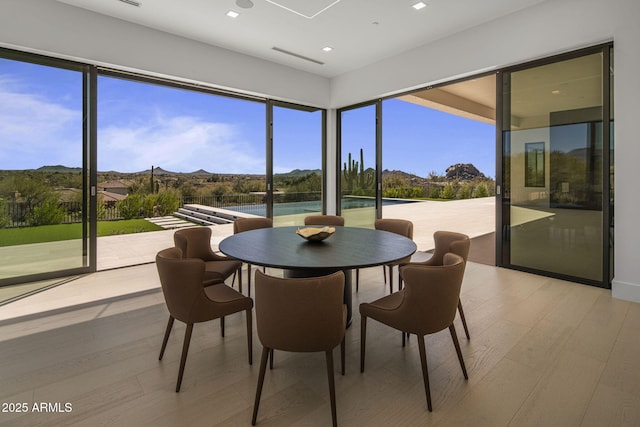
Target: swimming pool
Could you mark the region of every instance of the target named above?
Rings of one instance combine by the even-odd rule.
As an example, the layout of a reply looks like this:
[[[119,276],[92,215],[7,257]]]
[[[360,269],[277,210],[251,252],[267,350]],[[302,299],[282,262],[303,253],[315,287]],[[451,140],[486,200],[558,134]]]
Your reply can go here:
[[[316,201],[292,202],[286,203],[278,203],[274,204],[273,209],[274,216],[319,213],[322,211],[322,202],[320,200]],[[342,198],[342,209],[373,208],[375,205],[375,200],[370,198]],[[233,206],[227,207],[224,209],[261,216],[266,216],[266,204],[255,204],[257,205]],[[413,203],[417,201],[402,199],[382,199],[382,205],[385,206],[400,204]]]

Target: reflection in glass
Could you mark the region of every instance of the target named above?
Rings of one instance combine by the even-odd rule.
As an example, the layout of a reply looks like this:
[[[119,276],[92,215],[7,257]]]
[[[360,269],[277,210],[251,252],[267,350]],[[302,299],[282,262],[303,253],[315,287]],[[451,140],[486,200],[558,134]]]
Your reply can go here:
[[[505,76],[506,88],[503,101],[510,112],[504,120],[504,169],[505,201],[510,222],[510,264],[601,283],[603,279],[603,189],[602,54],[585,56],[515,72]]]
[[[545,187],[545,169],[544,142],[536,142],[534,143],[526,143],[525,146],[525,187]]]
[[[68,69],[0,58],[0,164],[0,282],[10,283],[12,278],[58,272],[88,267],[88,257],[86,223],[86,188],[83,172],[83,73],[81,69]],[[65,63],[60,62],[59,67],[70,67]]]

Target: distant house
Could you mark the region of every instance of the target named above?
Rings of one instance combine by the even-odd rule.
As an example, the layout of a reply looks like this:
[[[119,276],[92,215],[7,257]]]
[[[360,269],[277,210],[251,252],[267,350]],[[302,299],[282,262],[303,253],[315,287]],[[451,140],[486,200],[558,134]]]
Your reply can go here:
[[[116,180],[114,181],[110,181],[100,184],[99,185],[100,190],[104,192],[119,194],[124,196],[128,195],[128,189],[132,184],[132,182],[127,180]]]

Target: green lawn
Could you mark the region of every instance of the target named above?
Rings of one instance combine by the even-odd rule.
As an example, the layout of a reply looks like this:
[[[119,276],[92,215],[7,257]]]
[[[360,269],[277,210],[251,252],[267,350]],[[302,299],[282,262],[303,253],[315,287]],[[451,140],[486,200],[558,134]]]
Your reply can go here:
[[[8,246],[55,241],[79,239],[82,238],[82,224],[58,224],[32,227],[0,229],[0,246]],[[99,221],[97,225],[98,237],[104,236],[135,233],[162,230],[162,227],[142,219],[131,219],[133,220],[109,221]]]

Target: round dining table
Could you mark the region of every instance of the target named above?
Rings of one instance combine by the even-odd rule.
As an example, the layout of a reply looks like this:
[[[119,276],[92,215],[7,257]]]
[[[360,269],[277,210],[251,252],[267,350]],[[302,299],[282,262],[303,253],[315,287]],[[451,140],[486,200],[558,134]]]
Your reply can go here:
[[[296,234],[297,226],[288,226],[252,230],[232,235],[221,241],[218,249],[226,255],[250,264],[268,267],[283,269],[285,277],[312,277],[325,275],[342,270],[345,274],[344,301],[347,306],[347,325],[351,323],[352,312],[351,299],[352,288],[351,283],[351,269],[390,264],[414,254],[417,248],[415,243],[409,238],[393,233],[374,229],[336,226],[333,234],[323,241],[309,241]]]

